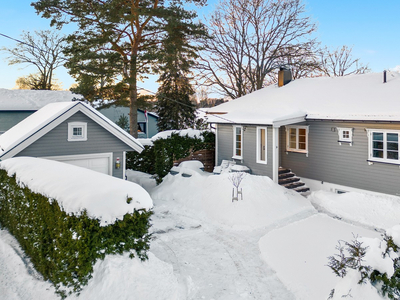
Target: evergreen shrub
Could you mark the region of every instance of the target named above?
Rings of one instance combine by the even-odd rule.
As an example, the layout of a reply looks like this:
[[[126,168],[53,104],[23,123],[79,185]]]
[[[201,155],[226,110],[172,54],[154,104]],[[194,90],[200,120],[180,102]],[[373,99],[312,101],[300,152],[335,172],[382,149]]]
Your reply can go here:
[[[141,210],[135,210],[129,214],[125,214],[122,220],[118,220],[113,224],[106,226],[100,226],[100,220],[88,217],[86,210],[79,214],[67,214],[59,205],[57,201],[40,194],[33,192],[28,187],[20,187],[16,180],[15,175],[10,178],[5,170],[0,170],[0,223],[1,227],[7,228],[16,238],[25,252],[30,258],[36,270],[42,274],[43,278],[53,283],[57,291],[63,298],[68,294],[74,292],[78,294],[91,277],[93,266],[97,259],[103,259],[108,254],[121,254],[129,251],[131,259],[135,255],[142,260],[147,259],[147,254],[151,237],[149,233],[151,211]]]
[[[349,269],[357,270],[360,274],[360,279],[358,283],[363,285],[368,279],[370,283],[377,288],[378,292],[384,297],[387,296],[389,299],[400,300],[400,250],[399,246],[395,244],[392,237],[385,234],[384,233],[382,242],[386,244],[385,252],[382,253],[382,258],[395,252],[395,258],[391,258],[393,262],[394,274],[389,277],[387,273],[383,273],[365,264],[364,259],[368,247],[364,247],[362,242],[361,242],[356,238],[350,242],[343,241],[339,241],[339,244],[336,248],[339,253],[329,257],[329,261],[328,265],[335,274],[339,277],[345,277]],[[333,298],[335,291],[334,288],[331,292],[329,299]]]
[[[204,149],[213,150],[215,149],[215,133],[208,131],[202,131],[202,138],[183,136],[176,133],[171,134],[171,136],[165,139],[158,139],[153,142],[153,146],[145,146],[145,149],[140,153],[136,152],[128,152],[126,165],[127,169],[130,169],[139,171],[154,175],[158,183],[161,183],[163,177],[167,175],[172,166],[174,161],[188,156],[193,152]]]

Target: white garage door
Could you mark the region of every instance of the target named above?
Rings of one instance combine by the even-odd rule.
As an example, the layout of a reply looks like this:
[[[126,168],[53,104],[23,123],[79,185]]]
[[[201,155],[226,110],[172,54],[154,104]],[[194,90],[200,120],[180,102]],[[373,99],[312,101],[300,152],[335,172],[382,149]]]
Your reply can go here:
[[[46,157],[44,158],[62,162],[85,168],[105,174],[112,175],[111,163],[112,161],[112,153],[103,153],[101,154],[75,155],[65,156],[60,156]]]

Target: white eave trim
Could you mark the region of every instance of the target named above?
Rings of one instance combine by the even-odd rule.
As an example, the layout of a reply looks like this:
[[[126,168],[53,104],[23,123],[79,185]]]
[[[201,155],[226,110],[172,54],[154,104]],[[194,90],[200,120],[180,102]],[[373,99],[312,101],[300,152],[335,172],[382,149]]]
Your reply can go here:
[[[304,122],[306,121],[306,115],[303,116],[290,118],[281,120],[273,121],[272,127],[278,128],[282,126],[294,124]]]

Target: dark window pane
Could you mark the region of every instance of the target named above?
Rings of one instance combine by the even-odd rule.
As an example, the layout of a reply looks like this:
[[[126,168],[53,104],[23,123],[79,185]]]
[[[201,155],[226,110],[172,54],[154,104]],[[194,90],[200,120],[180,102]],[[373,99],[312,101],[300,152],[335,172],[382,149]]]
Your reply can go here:
[[[299,143],[299,149],[302,150],[306,150],[306,143]]]
[[[74,128],[73,129],[73,135],[76,136],[82,136],[82,128],[80,127],[76,127]]]
[[[388,142],[387,145],[387,150],[396,150],[397,152],[398,148],[398,143],[392,143]]]
[[[373,144],[373,149],[383,149],[383,142],[378,142],[374,141]]]
[[[383,158],[383,151],[377,150],[373,150],[373,157],[379,158]]]
[[[398,160],[398,152],[396,152],[388,151],[387,154],[387,159],[391,159]]]
[[[378,133],[374,132],[373,135],[373,140],[378,140],[382,141],[383,139],[383,133]]]
[[[387,141],[393,141],[398,142],[398,134],[396,133],[387,133]]]

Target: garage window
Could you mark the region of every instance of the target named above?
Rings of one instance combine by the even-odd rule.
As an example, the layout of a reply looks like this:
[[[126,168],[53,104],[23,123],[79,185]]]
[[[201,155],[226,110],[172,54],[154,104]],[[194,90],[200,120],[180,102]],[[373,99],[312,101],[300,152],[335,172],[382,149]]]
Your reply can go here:
[[[70,122],[72,123],[68,123],[68,141],[86,141],[87,139],[87,123],[81,122]]]

